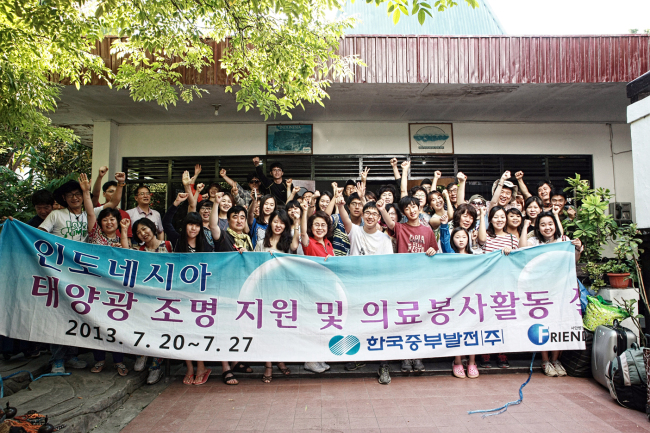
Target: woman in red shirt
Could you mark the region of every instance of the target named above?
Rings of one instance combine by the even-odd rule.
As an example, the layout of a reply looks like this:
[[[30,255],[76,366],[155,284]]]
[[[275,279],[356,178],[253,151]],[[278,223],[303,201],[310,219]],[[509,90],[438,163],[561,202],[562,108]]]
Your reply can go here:
[[[329,238],[333,232],[333,226],[331,217],[321,210],[317,210],[314,214],[307,218],[309,204],[307,200],[303,200],[301,206],[303,210],[301,220],[301,241],[303,248],[304,255],[309,256],[325,257],[334,256],[333,246]],[[317,373],[322,373],[331,367],[324,362],[306,362],[303,369]]]

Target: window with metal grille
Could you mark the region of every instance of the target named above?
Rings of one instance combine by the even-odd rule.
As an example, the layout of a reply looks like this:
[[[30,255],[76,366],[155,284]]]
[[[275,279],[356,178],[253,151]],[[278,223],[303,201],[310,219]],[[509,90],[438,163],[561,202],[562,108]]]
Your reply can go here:
[[[443,178],[450,178],[460,171],[467,175],[466,197],[479,193],[490,199],[492,183],[499,178],[505,170],[510,170],[513,178],[516,171],[523,171],[531,193],[535,194],[537,181],[550,179],[556,187],[567,187],[565,179],[578,173],[581,177],[593,183],[593,161],[591,155],[457,155],[451,156],[387,154],[383,155],[310,155],[261,157],[263,171],[268,174],[268,167],[275,161],[281,162],[284,167],[284,177],[303,180],[315,180],[317,189],[330,190],[332,181],[337,181],[341,187],[348,179],[358,180],[364,167],[369,167],[368,189],[373,190],[383,183],[394,183],[393,171],[389,162],[394,156],[398,161],[398,167],[406,158],[411,160],[410,179],[432,178],[436,170],[441,171]],[[207,156],[201,157],[149,158],[123,158],[123,169],[127,174],[127,184],[168,184],[166,206],[174,200],[172,184],[180,182],[184,170],[188,170],[193,176],[195,163],[202,164],[202,171],[199,182],[223,181],[219,176],[219,169],[225,169],[229,177],[245,186],[248,174],[254,171],[252,156]]]

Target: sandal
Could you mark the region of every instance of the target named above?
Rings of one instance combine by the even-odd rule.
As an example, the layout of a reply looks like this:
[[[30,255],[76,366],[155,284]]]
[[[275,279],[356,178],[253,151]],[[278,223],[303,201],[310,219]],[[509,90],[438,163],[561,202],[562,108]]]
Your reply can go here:
[[[452,371],[454,376],[461,379],[466,377],[465,371],[463,367],[462,363],[459,365],[454,364],[456,363],[452,363]]]
[[[267,367],[269,368],[265,368],[265,372],[270,369],[271,370],[271,374],[269,375],[263,374],[261,381],[264,383],[271,383],[272,379],[273,379],[272,375],[272,371],[273,371],[272,367]]]
[[[278,368],[284,376],[289,376],[291,373],[290,369],[285,366],[284,368],[280,367],[280,364],[277,365]]]
[[[222,373],[222,380],[224,384],[229,385],[238,385],[238,383],[237,379],[232,370],[229,370]],[[233,380],[233,379],[237,381],[236,383],[229,383],[229,381]]]
[[[232,368],[232,371],[239,373],[253,373],[253,372],[252,368],[248,365],[242,362],[241,362],[236,365],[236,366]]]
[[[188,385],[192,385],[194,382],[194,374],[187,373],[184,378],[183,380],[183,384]]]
[[[115,364],[115,368],[116,368],[119,375],[123,377],[128,375],[128,370],[125,364],[123,363],[118,363],[120,364]]]
[[[193,385],[202,385],[206,383],[211,373],[211,369],[207,369],[203,374],[204,375],[199,376],[197,375],[195,380],[194,381]]]
[[[103,370],[105,365],[105,361],[100,361],[96,363],[91,370],[92,373],[99,373]]]

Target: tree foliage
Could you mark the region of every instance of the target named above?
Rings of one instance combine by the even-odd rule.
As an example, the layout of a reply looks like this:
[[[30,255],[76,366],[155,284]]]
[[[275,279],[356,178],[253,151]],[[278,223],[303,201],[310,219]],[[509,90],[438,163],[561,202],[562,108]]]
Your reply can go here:
[[[78,160],[88,154],[77,142],[72,130],[54,126],[46,115],[56,109],[61,84],[86,85],[94,77],[118,88],[127,89],[135,101],[155,101],[163,106],[175,105],[180,98],[187,103],[208,91],[194,83],[182,83],[181,69],[187,68],[199,71],[214,65],[215,57],[209,41],[227,41],[227,49],[221,54],[221,65],[232,80],[225,90],[235,95],[239,110],[257,109],[265,119],[279,115],[291,118],[291,111],[308,103],[323,104],[328,86],[343,76],[351,76],[354,65],[363,65],[362,60],[354,56],[341,57],[336,52],[339,42],[347,29],[354,26],[354,18],[332,17],[331,10],[341,9],[347,0],[22,0],[0,2],[0,164],[21,179],[31,179],[33,185],[46,183],[59,174],[40,164],[57,153],[65,155],[60,166],[64,174],[81,169],[90,163]],[[433,17],[432,10],[442,11],[457,4],[452,0],[437,0],[433,4],[420,0],[365,0],[376,5],[384,4],[395,22],[405,15],[416,15],[421,23]],[[96,46],[107,35],[118,35],[111,51],[123,60],[117,71],[108,70],[102,58],[92,53]],[[465,0],[470,6],[477,7],[477,0]]]

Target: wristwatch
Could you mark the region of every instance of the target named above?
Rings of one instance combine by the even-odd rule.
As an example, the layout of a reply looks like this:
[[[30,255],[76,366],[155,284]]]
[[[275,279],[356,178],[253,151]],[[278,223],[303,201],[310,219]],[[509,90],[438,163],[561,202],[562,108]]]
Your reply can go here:
[[[122,187],[126,186],[126,183],[124,182],[119,183],[117,185],[118,187]]]

